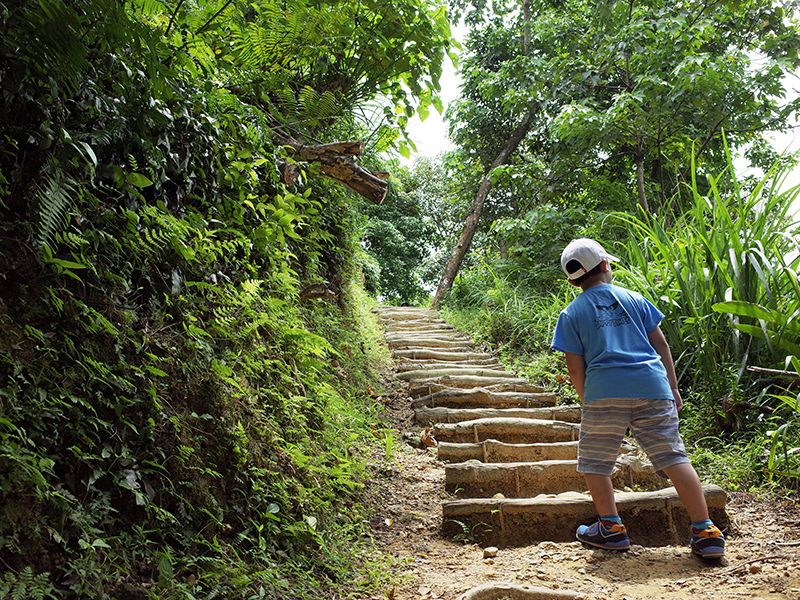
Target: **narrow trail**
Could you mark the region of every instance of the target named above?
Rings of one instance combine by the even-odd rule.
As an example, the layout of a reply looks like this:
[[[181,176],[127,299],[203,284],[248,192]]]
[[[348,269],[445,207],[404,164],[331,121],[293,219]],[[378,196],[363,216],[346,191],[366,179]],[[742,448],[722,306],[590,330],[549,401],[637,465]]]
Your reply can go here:
[[[410,576],[402,588],[386,593],[395,599],[521,600],[682,598],[687,597],[800,600],[800,555],[796,541],[800,536],[800,512],[788,505],[776,504],[760,512],[748,496],[731,497],[717,485],[704,486],[712,519],[729,535],[728,553],[724,560],[702,561],[688,551],[689,518],[669,481],[660,477],[632,442],[622,447],[613,477],[620,514],[628,528],[633,546],[629,552],[619,553],[585,547],[574,539],[576,526],[596,521],[594,506],[576,469],[577,438],[581,407],[558,405],[555,395],[506,370],[491,354],[482,351],[430,309],[381,307],[376,310],[396,362],[396,414],[401,433],[419,448],[399,455],[384,497],[386,517],[375,525],[376,537],[386,550],[401,559],[403,574]],[[761,528],[757,535],[739,535],[741,514]]]

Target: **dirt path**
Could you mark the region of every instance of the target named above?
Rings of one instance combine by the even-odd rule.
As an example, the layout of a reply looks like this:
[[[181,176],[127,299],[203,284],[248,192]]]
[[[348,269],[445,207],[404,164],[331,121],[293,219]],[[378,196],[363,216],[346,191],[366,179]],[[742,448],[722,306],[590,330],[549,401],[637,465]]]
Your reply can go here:
[[[577,591],[584,600],[634,600],[700,598],[748,600],[764,599],[799,600],[800,593],[800,511],[795,507],[742,494],[732,494],[727,506],[736,530],[729,531],[726,557],[720,561],[705,563],[693,556],[685,545],[649,548],[635,547],[627,553],[590,549],[577,542],[562,543],[544,542],[522,547],[501,549],[493,560],[483,558],[483,548],[468,541],[455,541],[441,537],[441,501],[450,496],[443,492],[444,470],[431,451],[406,446],[397,452],[395,465],[381,489],[381,499],[385,509],[372,524],[378,546],[400,560],[395,573],[406,580],[393,593],[395,600],[453,600],[472,588],[489,583],[510,582],[514,584]],[[397,422],[397,433],[406,432],[409,417]],[[742,528],[756,531],[756,535],[742,535]]]
[[[725,559],[705,562],[693,556],[687,546],[632,547],[629,552],[621,553],[589,548],[576,541],[555,543],[548,541],[498,549],[495,556],[469,538],[455,539],[442,535],[442,503],[454,498],[445,491],[445,465],[436,458],[436,449],[422,446],[419,439],[423,428],[415,422],[407,382],[397,379],[397,373],[387,373],[387,394],[383,399],[397,437],[406,441],[396,448],[376,490],[381,508],[371,525],[376,542],[385,552],[397,558],[395,575],[403,582],[383,596],[396,600],[454,600],[468,596],[476,600],[508,600],[559,597],[534,594],[533,590],[549,590],[577,600],[633,600],[699,598],[750,600],[763,599],[800,600],[800,509],[795,506],[742,493],[729,493],[727,511],[731,521]]]

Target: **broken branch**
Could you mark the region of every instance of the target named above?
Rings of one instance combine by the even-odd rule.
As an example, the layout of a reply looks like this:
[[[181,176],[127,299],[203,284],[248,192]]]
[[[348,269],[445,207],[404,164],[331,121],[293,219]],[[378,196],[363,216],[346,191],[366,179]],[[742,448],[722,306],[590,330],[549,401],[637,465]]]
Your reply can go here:
[[[318,164],[322,173],[327,177],[351,189],[374,204],[381,204],[388,190],[388,184],[385,180],[389,178],[389,173],[384,171],[374,173],[356,163],[350,156],[360,156],[363,152],[363,141],[347,141],[307,146],[294,139],[290,138],[283,141],[295,160]],[[285,183],[293,183],[299,175],[299,169],[285,161],[279,165]]]

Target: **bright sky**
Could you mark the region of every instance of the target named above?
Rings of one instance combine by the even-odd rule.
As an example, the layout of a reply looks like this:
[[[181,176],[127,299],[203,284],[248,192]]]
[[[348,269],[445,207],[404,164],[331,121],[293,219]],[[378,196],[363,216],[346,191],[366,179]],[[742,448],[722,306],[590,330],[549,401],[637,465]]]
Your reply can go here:
[[[417,147],[417,153],[411,155],[410,162],[417,156],[433,157],[442,152],[453,149],[454,145],[448,140],[447,124],[435,108],[431,107],[429,115],[423,123],[417,115],[409,120],[408,130],[410,137]],[[441,89],[440,96],[445,112],[449,103],[458,97],[461,78],[449,58],[445,58],[442,76],[440,80]],[[451,35],[463,44],[469,29],[463,24],[451,24]]]
[[[454,149],[448,138],[447,125],[442,117],[435,108],[431,107],[430,113],[424,122],[417,116],[410,119],[408,129],[410,137],[417,147],[417,154],[411,154],[411,161],[417,156],[425,156],[432,157],[444,151]],[[460,78],[450,60],[446,58],[440,83],[442,89],[440,95],[445,110],[450,102],[456,98],[459,92]]]

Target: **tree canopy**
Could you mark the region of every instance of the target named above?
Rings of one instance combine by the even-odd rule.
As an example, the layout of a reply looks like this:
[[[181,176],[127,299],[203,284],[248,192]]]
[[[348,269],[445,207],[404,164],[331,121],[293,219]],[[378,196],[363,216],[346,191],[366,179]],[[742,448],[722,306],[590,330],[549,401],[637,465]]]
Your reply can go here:
[[[522,6],[515,2],[460,4],[468,22],[474,25],[466,45],[470,55],[464,60],[464,94],[450,112],[456,143],[489,161],[523,114],[532,108],[534,122],[516,157],[517,170],[533,178],[531,203],[561,198],[570,202],[584,190],[593,194],[608,193],[610,186],[647,209],[661,211],[694,164],[713,170],[724,165],[723,130],[732,149],[760,143],[766,133],[785,129],[800,106],[800,99],[787,98],[786,76],[798,67],[799,34],[796,19],[797,2],[688,0],[676,2],[656,0],[646,2],[567,0],[560,2],[531,2],[529,42],[525,42]],[[613,185],[595,189],[599,178]]]

